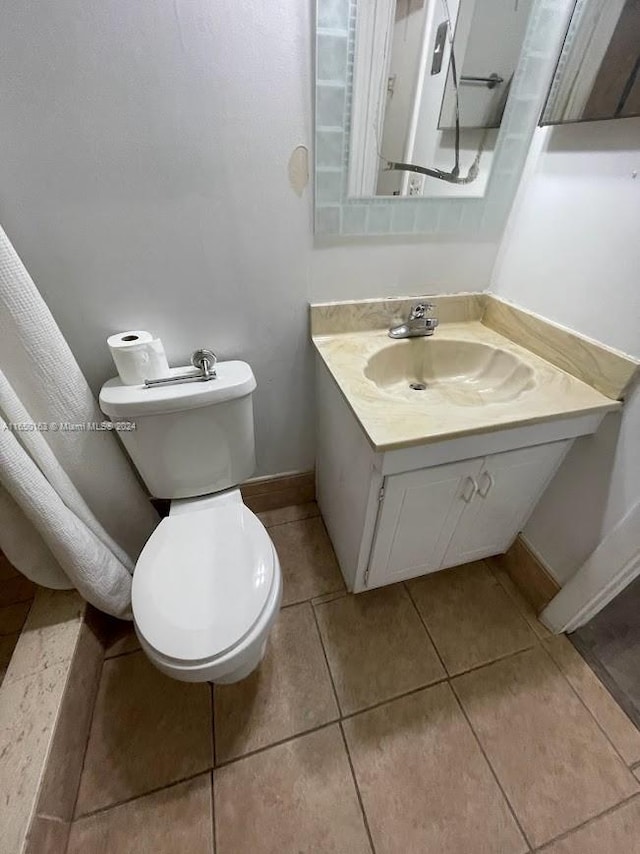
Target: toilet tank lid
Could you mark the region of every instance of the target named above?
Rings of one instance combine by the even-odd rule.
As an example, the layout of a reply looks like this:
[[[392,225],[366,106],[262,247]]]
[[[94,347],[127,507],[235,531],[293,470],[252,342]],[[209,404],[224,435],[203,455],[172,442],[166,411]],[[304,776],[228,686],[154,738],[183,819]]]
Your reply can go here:
[[[159,385],[148,388],[143,385],[125,385],[118,376],[109,380],[102,387],[99,398],[100,407],[106,415],[118,417],[129,417],[167,413],[203,407],[213,404],[221,403],[245,396],[253,392],[256,387],[256,381],[251,368],[246,362],[240,361],[217,362],[216,368],[217,378],[206,382]],[[178,377],[189,373],[195,369],[188,367],[170,368],[170,375]]]

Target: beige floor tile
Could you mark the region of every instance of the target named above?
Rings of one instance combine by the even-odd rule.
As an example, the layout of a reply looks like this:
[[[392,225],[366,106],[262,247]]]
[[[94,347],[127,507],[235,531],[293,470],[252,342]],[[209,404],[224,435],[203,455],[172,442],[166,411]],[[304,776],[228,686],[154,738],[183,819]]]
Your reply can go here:
[[[314,517],[319,515],[319,510],[316,502],[307,502],[307,503],[264,511],[257,514],[263,525],[268,528],[277,525]]]
[[[215,706],[216,762],[221,762],[284,739],[329,722],[338,717],[338,711],[311,606],[307,603],[282,610],[271,633],[265,657],[259,668],[246,679],[231,685],[217,685],[214,692]]]
[[[77,820],[71,828],[67,854],[184,854],[212,854],[213,848],[211,786],[210,773],[192,780],[176,785],[97,814]]]
[[[214,787],[217,854],[313,854],[370,854],[370,847],[339,726],[333,725],[246,758],[216,771],[214,777]]]
[[[538,647],[453,680],[453,685],[488,757],[525,831],[534,845],[539,845],[619,802],[638,790],[638,785],[597,725],[544,650]]]
[[[357,595],[348,595],[315,608],[326,652],[342,711],[347,714],[444,678],[446,674],[420,619],[403,586],[393,585]]]
[[[34,815],[28,834],[24,854],[66,854],[70,826],[68,822]]]
[[[514,854],[528,849],[449,685],[440,684],[347,719],[343,725],[359,788],[377,854],[398,854],[408,852],[431,854]]]
[[[610,694],[579,653],[565,636],[557,636],[545,642],[545,647],[570,683],[609,738],[627,764],[631,764],[640,761],[640,732]]]
[[[278,554],[283,574],[284,587],[282,604],[287,605],[338,590],[344,589],[344,583],[321,517],[315,517],[272,527],[269,532]]]
[[[562,839],[542,849],[545,854],[637,854],[640,850],[640,798],[635,798],[629,802],[600,817],[595,819],[579,829],[570,833]]]
[[[453,675],[533,645],[537,640],[511,599],[493,576],[483,561],[432,574],[409,582],[409,589],[449,673]]]
[[[77,816],[142,794],[204,771],[213,765],[210,690],[208,683],[195,684],[179,682],[166,677],[151,665],[141,651],[105,661],[94,711],[76,809]]]

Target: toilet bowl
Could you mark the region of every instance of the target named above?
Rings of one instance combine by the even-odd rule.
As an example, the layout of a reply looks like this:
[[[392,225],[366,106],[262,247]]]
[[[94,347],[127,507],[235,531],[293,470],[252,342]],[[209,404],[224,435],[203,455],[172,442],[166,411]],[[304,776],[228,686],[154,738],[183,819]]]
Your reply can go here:
[[[176,679],[186,681],[234,682],[246,677],[258,666],[264,654],[268,633],[278,613],[282,595],[282,580],[278,557],[266,530],[258,519],[243,503],[238,488],[217,495],[173,501],[169,516],[163,520],[147,542],[137,562],[133,578],[132,603],[135,630],[144,651],[159,670]]]
[[[100,392],[100,408],[113,420],[128,420],[133,428],[118,434],[153,497],[171,499],[169,516],[162,520],[143,548],[133,573],[132,604],[135,629],[144,652],[156,667],[173,678],[184,681],[236,682],[255,670],[264,655],[268,633],[278,613],[282,595],[282,578],[277,554],[265,527],[244,504],[237,486],[251,476],[256,466],[252,396],[257,384],[249,364],[240,361],[218,362],[215,371],[193,377],[191,369],[173,368],[160,385],[126,385],[118,378],[107,381]]]

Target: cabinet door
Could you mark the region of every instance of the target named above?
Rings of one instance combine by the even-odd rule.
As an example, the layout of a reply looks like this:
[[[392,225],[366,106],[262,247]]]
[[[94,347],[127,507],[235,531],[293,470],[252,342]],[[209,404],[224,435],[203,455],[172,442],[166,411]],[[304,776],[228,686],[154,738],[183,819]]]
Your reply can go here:
[[[380,508],[366,583],[368,587],[376,587],[403,579],[435,571],[440,568],[451,537],[465,506],[465,500],[471,500],[482,465],[483,459],[472,459],[464,461],[387,477],[384,484],[384,497]]]
[[[558,467],[571,442],[563,441],[493,455],[487,458],[477,479],[477,490],[472,499],[466,506],[451,539],[442,566],[454,566],[506,551],[529,517],[545,487]]]

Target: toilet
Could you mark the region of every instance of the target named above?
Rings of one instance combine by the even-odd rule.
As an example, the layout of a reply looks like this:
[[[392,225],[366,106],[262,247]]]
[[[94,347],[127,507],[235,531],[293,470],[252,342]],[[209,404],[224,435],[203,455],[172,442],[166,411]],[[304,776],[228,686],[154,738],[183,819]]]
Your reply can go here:
[[[250,366],[242,361],[218,362],[214,380],[163,384],[154,386],[126,385],[117,377],[104,384],[99,398],[102,411],[119,427],[118,434],[152,496],[171,500],[169,515],[160,522],[140,553],[133,576],[132,602],[135,630],[145,653],[156,667],[169,676],[182,681],[228,683],[246,678],[259,664],[265,651],[268,634],[277,616],[282,598],[282,578],[278,557],[268,533],[257,517],[244,504],[237,485],[250,477],[256,467],[252,397],[257,384]],[[178,381],[193,373],[189,368],[173,368],[170,375]]]

